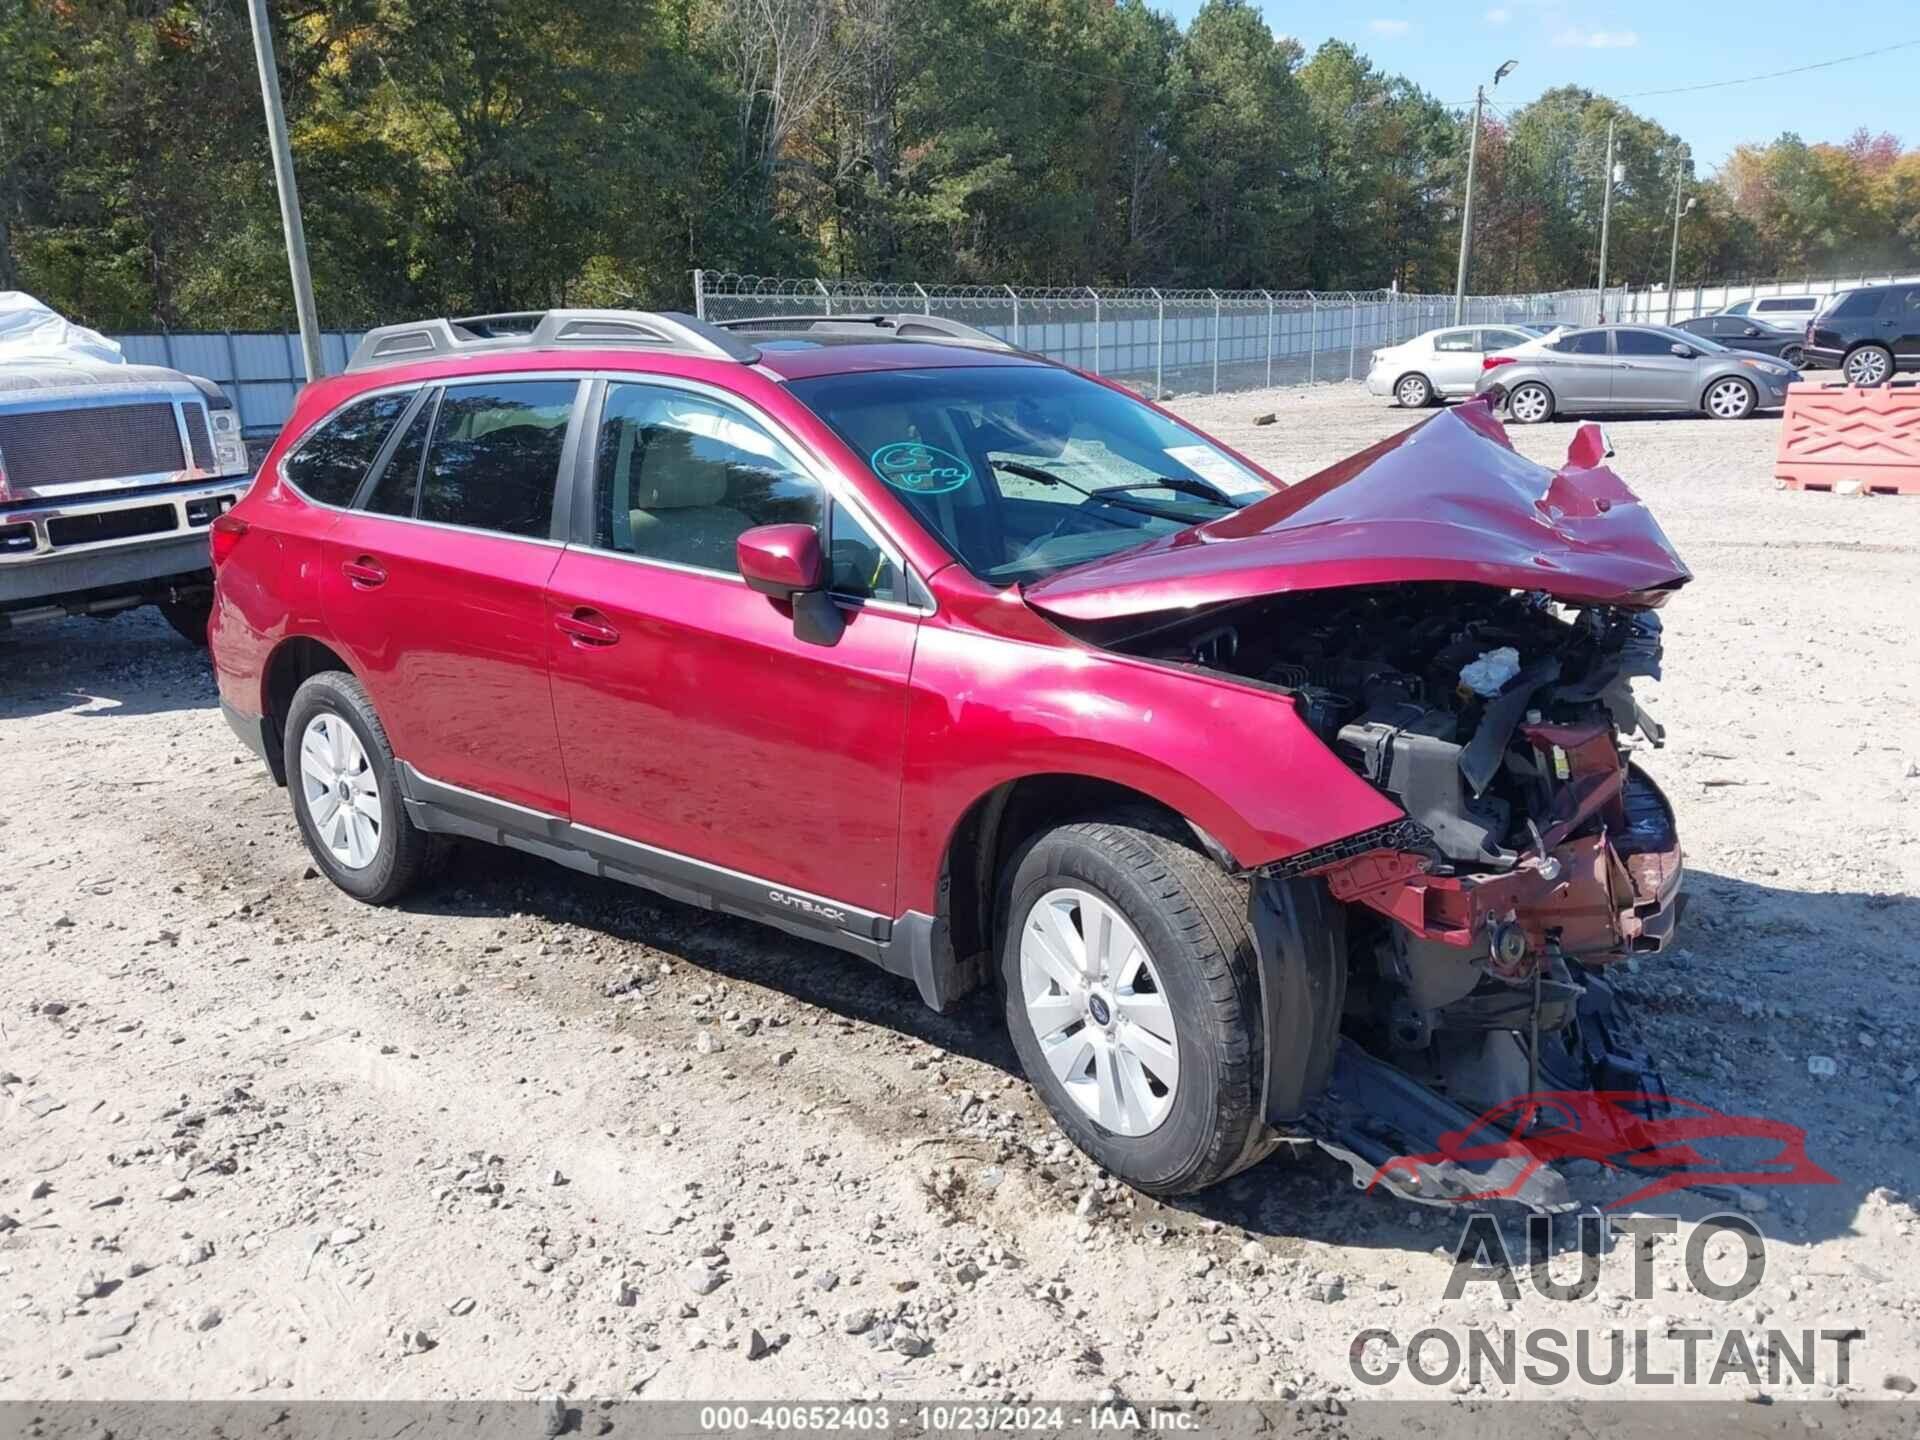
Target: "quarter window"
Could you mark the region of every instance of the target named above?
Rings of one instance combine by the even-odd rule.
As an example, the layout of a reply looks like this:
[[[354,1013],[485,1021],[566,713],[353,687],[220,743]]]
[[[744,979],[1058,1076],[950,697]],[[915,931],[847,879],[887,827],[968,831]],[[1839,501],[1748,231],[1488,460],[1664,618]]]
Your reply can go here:
[[[738,574],[735,540],[748,529],[772,523],[822,524],[822,488],[764,428],[735,407],[707,397],[673,389],[637,384],[614,384],[607,391],[596,456],[596,545],[618,552],[723,573]],[[832,541],[836,579],[841,574],[843,550],[850,580],[874,557],[859,545],[878,549],[849,515],[834,526]],[[851,593],[876,593],[856,586]]]
[[[300,445],[284,466],[288,480],[305,496],[329,505],[344,507],[352,501],[392,427],[416,393],[407,391],[374,396],[353,403],[322,425]]]
[[[578,382],[567,380],[451,386],[444,392],[421,479],[418,517],[423,520],[525,537],[549,537],[559,464]]]

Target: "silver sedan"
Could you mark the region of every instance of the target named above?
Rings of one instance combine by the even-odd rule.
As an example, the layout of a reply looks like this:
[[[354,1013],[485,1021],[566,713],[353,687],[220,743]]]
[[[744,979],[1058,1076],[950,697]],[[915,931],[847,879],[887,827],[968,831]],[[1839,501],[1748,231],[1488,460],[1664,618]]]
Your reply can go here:
[[[1787,387],[1801,376],[1793,367],[1763,356],[1731,350],[1707,338],[1666,327],[1615,324],[1569,331],[1486,356],[1477,393],[1488,394],[1517,423],[1541,423],[1558,414],[1691,411],[1722,419],[1739,419],[1785,403]]]

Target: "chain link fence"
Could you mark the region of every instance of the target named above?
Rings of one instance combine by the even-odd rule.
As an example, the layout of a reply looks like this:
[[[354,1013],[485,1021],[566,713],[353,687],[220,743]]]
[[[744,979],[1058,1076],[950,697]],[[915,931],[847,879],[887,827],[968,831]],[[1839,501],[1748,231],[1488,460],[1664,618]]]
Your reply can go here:
[[[1667,324],[1718,313],[1737,305],[1785,296],[1819,298],[1872,285],[1920,282],[1920,273],[1888,271],[1844,275],[1712,284],[1677,285],[1671,293],[1663,285],[1628,290],[1618,308],[1609,303],[1608,318],[1628,322]],[[1759,318],[1797,329],[1812,317],[1808,311],[1757,311]]]
[[[766,316],[839,315],[912,312],[963,322],[1031,351],[1160,396],[1364,379],[1373,352],[1453,322],[1453,297],[1405,294],[1393,291],[1341,292],[1135,288],[971,286],[928,288],[916,284],[765,277],[703,270],[694,272],[696,312],[715,322]],[[1595,324],[1601,307],[1595,291],[1468,297],[1462,324]],[[1609,292],[1609,309],[1623,292]]]

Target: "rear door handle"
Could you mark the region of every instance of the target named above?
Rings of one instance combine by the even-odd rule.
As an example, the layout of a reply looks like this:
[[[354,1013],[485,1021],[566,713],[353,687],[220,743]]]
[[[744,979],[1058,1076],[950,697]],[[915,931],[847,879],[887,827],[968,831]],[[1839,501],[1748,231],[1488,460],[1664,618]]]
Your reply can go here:
[[[388,572],[371,556],[362,555],[356,559],[344,562],[341,568],[343,573],[357,588],[366,589],[376,588],[387,580]]]
[[[618,643],[620,633],[596,611],[590,608],[583,607],[556,616],[556,626],[578,646],[605,647]]]

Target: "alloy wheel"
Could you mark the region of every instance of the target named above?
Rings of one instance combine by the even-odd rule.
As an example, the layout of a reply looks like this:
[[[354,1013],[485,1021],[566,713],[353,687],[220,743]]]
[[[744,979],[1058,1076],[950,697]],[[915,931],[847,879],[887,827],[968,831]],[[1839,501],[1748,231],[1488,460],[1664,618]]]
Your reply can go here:
[[[1888,353],[1878,347],[1868,346],[1854,352],[1845,360],[1845,374],[1850,383],[1860,386],[1878,385],[1886,380],[1890,369]]]
[[[361,870],[372,864],[379,851],[382,827],[380,790],[367,751],[350,725],[337,714],[323,712],[313,717],[302,734],[300,757],[302,796],[319,840],[336,862],[348,869]]]
[[[1419,376],[1409,376],[1402,379],[1397,388],[1396,397],[1403,408],[1422,408],[1428,403],[1430,396],[1429,384]]]
[[[1719,381],[1709,388],[1706,398],[1706,409],[1718,419],[1742,419],[1754,406],[1754,393],[1744,381],[1728,378]]]
[[[1030,910],[1019,945],[1023,1009],[1048,1066],[1072,1100],[1105,1130],[1130,1138],[1150,1134],[1165,1121],[1172,1108],[1179,1078],[1179,1047],[1170,1003],[1146,946],[1118,910],[1103,898],[1078,887],[1058,887],[1043,894]]]
[[[1515,390],[1510,396],[1508,402],[1509,413],[1517,420],[1523,423],[1534,423],[1545,420],[1550,410],[1551,402],[1546,390],[1536,385],[1527,385]]]

